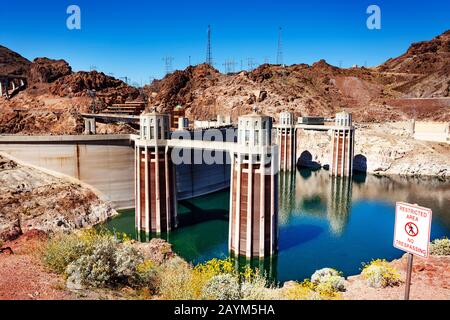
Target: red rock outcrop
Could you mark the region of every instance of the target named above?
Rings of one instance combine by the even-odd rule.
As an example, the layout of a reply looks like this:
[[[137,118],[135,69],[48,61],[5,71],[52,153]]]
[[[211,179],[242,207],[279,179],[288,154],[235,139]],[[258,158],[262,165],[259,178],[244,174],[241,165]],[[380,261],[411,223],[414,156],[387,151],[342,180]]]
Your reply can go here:
[[[129,99],[136,99],[139,95],[139,90],[126,84],[122,81],[106,75],[104,73],[95,71],[88,72],[80,71],[60,78],[49,87],[49,92],[54,95],[62,97],[67,96],[73,97],[88,96],[87,90],[95,90],[98,96],[103,99],[107,103],[123,102]]]
[[[29,82],[34,83],[38,82],[45,83],[50,83],[64,76],[69,75],[73,72],[70,66],[66,61],[62,60],[54,60],[46,58],[36,58],[31,65],[29,73]]]

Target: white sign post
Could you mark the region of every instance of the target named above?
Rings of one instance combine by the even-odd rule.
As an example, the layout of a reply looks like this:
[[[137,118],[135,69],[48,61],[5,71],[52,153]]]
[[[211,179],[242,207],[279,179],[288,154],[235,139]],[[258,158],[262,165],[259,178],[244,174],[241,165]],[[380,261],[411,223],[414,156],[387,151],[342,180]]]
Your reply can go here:
[[[396,202],[396,209],[393,246],[408,253],[408,264],[406,280],[405,295],[405,300],[409,300],[409,293],[410,289],[413,255],[419,256],[427,259],[429,255],[429,249],[430,235],[432,216],[432,210],[428,208],[420,207],[419,206],[402,202]]]

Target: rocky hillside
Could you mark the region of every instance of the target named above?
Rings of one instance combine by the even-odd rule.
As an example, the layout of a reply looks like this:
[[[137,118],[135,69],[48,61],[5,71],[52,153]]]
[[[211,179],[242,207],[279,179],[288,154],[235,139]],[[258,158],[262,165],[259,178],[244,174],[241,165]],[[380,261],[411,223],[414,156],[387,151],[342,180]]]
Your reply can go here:
[[[32,63],[9,50],[5,48],[0,51],[0,61],[9,61],[9,68],[4,68],[5,72],[27,75],[28,87],[10,100],[0,97],[0,133],[42,134],[80,134],[83,130],[83,121],[79,114],[79,112],[92,112],[92,98],[88,95],[88,90],[96,90],[96,109],[100,110],[110,104],[136,99],[140,93],[136,88],[129,86],[122,81],[96,71],[86,72],[73,72],[69,64],[63,60],[54,60],[46,58],[36,58]],[[127,132],[133,132],[133,129],[126,125],[109,125],[100,125],[100,132],[106,133]]]
[[[47,231],[68,230],[90,226],[106,220],[105,219],[118,213],[105,203],[90,189],[74,182],[56,177],[33,168],[20,165],[9,159],[4,155],[0,155],[0,240],[12,240],[27,230],[36,229]]]
[[[377,68],[380,72],[403,75],[404,79],[398,79],[404,81],[392,81],[391,84],[394,90],[398,91],[409,97],[423,98],[432,97],[450,97],[450,30],[429,41],[425,41],[412,44],[405,54],[393,59],[390,59]]]
[[[5,47],[0,45],[0,74],[28,75],[31,62],[17,53]]]
[[[46,58],[36,58],[31,65],[30,68],[28,80],[32,83],[50,83],[64,76],[69,75],[73,72],[70,66],[66,61],[62,60],[54,60]]]
[[[234,121],[240,115],[249,112],[255,104],[265,113],[276,117],[279,112],[286,110],[294,111],[298,115],[316,115],[331,116],[337,111],[344,109],[354,112],[354,118],[358,121],[366,122],[408,119],[414,116],[420,119],[450,120],[450,99],[433,100],[437,97],[449,98],[450,71],[449,30],[432,40],[412,45],[404,55],[390,60],[376,68],[357,67],[345,69],[334,67],[322,60],[312,65],[298,64],[284,67],[277,65],[262,65],[251,72],[243,71],[238,73],[225,75],[205,64],[174,72],[144,88],[150,98],[151,106],[156,106],[161,110],[169,110],[179,103],[188,109],[188,117],[199,119],[213,119],[218,114],[231,114]],[[418,104],[412,102],[407,98],[431,98]]]

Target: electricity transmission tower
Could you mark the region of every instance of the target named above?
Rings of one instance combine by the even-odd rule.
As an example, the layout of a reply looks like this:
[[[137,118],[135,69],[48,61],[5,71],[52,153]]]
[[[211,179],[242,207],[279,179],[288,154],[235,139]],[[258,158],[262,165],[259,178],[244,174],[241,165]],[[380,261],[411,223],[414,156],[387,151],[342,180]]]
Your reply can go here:
[[[165,71],[165,73],[166,75],[171,73],[173,69],[172,68],[172,63],[174,59],[172,56],[167,56],[162,59],[164,63]]]
[[[247,59],[248,67],[248,71],[252,71],[256,65],[256,64],[253,59],[254,58],[249,58]]]
[[[118,79],[122,80],[127,84],[129,84],[130,78],[126,76],[125,77],[121,77]]]
[[[211,29],[210,25],[208,25],[207,34],[207,43],[206,60],[206,64],[213,66],[212,52],[211,47]]]
[[[282,42],[282,29],[283,28],[279,27],[278,40],[277,57],[277,61],[276,63],[281,65],[282,63],[283,65],[283,59]]]
[[[223,64],[225,71],[225,73],[234,73],[235,71],[235,67],[237,63],[232,59],[230,60],[226,60]]]

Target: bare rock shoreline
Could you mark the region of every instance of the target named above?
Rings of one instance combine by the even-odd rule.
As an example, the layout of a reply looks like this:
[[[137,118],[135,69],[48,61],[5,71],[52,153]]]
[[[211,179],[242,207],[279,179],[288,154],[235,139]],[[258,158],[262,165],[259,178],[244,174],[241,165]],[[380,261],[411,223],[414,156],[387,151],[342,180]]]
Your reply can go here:
[[[73,181],[54,176],[32,167],[21,165],[3,155],[0,155],[0,240],[12,240],[27,230],[36,229],[47,231],[70,230],[95,225],[118,213],[111,206],[100,199],[95,192],[86,186]]]

